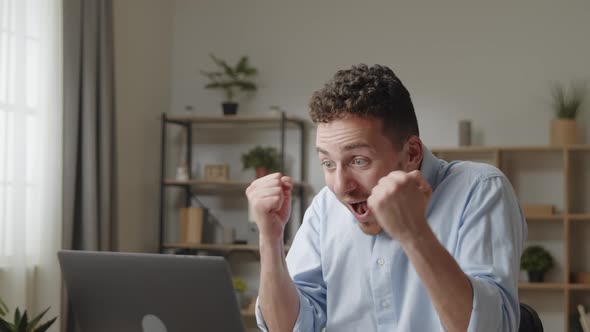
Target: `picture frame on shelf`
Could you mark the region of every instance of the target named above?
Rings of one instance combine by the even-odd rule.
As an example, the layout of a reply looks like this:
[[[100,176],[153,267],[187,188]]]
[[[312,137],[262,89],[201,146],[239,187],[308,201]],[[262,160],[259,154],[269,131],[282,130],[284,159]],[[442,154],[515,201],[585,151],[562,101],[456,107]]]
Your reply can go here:
[[[225,164],[212,164],[204,166],[204,180],[211,181],[219,181],[221,182],[229,180],[229,165]]]

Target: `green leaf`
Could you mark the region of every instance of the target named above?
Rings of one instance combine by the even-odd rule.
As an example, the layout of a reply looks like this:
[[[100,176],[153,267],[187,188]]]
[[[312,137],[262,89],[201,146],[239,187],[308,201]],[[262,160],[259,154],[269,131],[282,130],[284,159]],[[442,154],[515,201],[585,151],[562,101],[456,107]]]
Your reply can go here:
[[[236,67],[236,73],[242,74],[242,75],[247,77],[248,76],[256,75],[258,70],[254,68],[249,65],[248,58],[247,56],[243,56],[240,60]]]
[[[44,323],[34,330],[33,332],[44,332],[54,323],[57,318],[57,316],[52,319]]]
[[[280,164],[279,158],[279,154],[276,148],[272,147],[267,147],[257,146],[241,156],[242,163],[244,169],[252,168],[261,167],[267,168],[270,172],[278,171]]]
[[[22,316],[19,322],[17,324],[15,320],[15,332],[27,332],[28,320],[27,313],[28,312],[24,311]]]
[[[208,89],[218,89],[223,90],[226,96],[226,101],[232,101],[236,92],[238,92],[234,89],[239,89],[239,91],[256,91],[256,84],[243,78],[257,74],[257,69],[250,66],[247,56],[242,56],[234,68],[230,66],[224,61],[210,54],[210,57],[217,66],[223,69],[223,71],[215,71],[211,72],[205,71],[201,71],[202,74],[209,78],[210,82],[204,86]]]
[[[542,247],[537,245],[533,245],[526,248],[523,252],[521,256],[521,260],[520,264],[522,269],[528,271],[532,271],[545,272],[550,269],[553,265],[553,258],[547,250]]]
[[[210,56],[215,63],[219,66],[223,68],[226,75],[230,77],[234,78],[236,75],[233,69],[224,61],[215,57],[213,54],[210,54]]]
[[[575,119],[577,115],[582,109],[582,105],[588,93],[588,85],[586,81],[571,81],[571,89],[568,95],[564,85],[557,83],[553,83],[552,89],[553,103],[553,107],[557,118]]]
[[[214,80],[222,78],[224,74],[223,72],[211,72],[201,71],[201,74],[212,80]]]
[[[205,88],[210,89],[214,89],[223,88],[222,83],[218,82],[212,82],[214,83],[209,83],[205,85]]]
[[[0,316],[4,317],[9,311],[8,307],[7,306],[1,298],[0,299]]]
[[[248,77],[256,75],[258,73],[257,69],[253,68],[249,68],[241,72],[242,76],[244,77]]]
[[[13,332],[14,330],[14,326],[11,324],[7,322],[3,319],[0,319],[0,332]]]
[[[14,317],[14,321],[13,321],[15,325],[18,325],[19,324],[21,319],[21,315],[18,306],[15,311]]]
[[[253,82],[247,81],[238,81],[234,82],[234,85],[238,87],[243,91],[254,91],[258,88],[256,86]]]
[[[241,73],[239,72],[243,72],[248,69],[248,57],[243,55],[236,66],[236,72]]]
[[[32,319],[29,323],[27,327],[27,332],[32,332],[35,327],[40,321],[45,314],[47,313],[50,308],[49,307],[46,309],[41,313]]]

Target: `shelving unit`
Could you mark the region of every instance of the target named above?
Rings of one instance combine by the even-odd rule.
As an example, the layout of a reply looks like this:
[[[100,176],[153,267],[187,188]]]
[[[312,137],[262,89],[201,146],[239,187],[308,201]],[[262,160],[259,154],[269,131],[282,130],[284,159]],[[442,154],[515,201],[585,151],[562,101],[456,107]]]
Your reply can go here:
[[[257,259],[259,259],[259,248],[257,245],[239,244],[207,244],[185,243],[166,243],[163,245],[164,249],[186,249],[199,251],[206,252],[212,255],[219,256],[228,257],[234,253],[245,252],[252,254]],[[290,246],[286,244],[285,248],[285,252],[288,252]]]
[[[167,222],[165,207],[165,189],[174,187],[183,189],[185,198],[185,206],[190,206],[192,195],[218,195],[241,194],[245,200],[244,190],[248,187],[249,182],[232,180],[224,181],[211,181],[193,178],[189,173],[189,179],[181,181],[166,177],[167,171],[166,159],[168,146],[167,137],[167,130],[170,125],[180,126],[186,132],[186,153],[185,158],[188,165],[192,165],[193,157],[193,129],[198,128],[204,130],[226,130],[231,134],[232,130],[245,131],[251,129],[278,129],[280,135],[278,146],[280,157],[280,170],[285,174],[285,134],[287,129],[294,128],[299,131],[299,172],[298,181],[294,181],[293,196],[299,200],[300,216],[302,216],[305,208],[304,199],[307,186],[304,182],[306,178],[305,169],[305,121],[299,118],[288,116],[283,112],[276,115],[260,116],[221,116],[217,117],[203,116],[169,115],[162,113],[161,134],[161,164],[159,232],[159,249],[161,253],[167,249],[177,249],[198,250],[226,254],[233,251],[258,251],[258,245],[232,245],[210,244],[166,243],[165,227]],[[285,232],[285,239],[290,235]]]
[[[532,244],[541,244],[551,252],[557,264],[543,283],[520,282],[519,287],[521,301],[528,303],[538,311],[546,331],[570,331],[570,315],[577,315],[576,304],[581,303],[590,308],[590,284],[570,283],[570,274],[574,272],[590,272],[590,203],[590,145],[572,145],[567,146],[462,147],[458,148],[440,148],[432,150],[435,155],[448,161],[457,160],[468,160],[488,163],[494,165],[504,172],[513,185],[521,204],[552,204],[556,210],[554,214],[546,215],[525,216],[529,230],[529,238],[525,246]]]

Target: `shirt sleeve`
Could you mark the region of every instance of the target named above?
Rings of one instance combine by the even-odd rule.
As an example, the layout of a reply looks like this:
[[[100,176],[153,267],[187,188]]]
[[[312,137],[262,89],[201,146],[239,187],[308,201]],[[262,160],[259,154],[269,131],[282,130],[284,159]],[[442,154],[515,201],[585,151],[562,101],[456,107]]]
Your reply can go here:
[[[296,287],[299,297],[299,313],[293,331],[299,331],[303,332],[314,331],[320,331],[326,326],[326,286],[323,278],[320,253],[319,220],[315,211],[315,205],[313,202],[305,213],[302,224],[295,237],[286,259],[289,272]],[[258,327],[263,331],[268,331],[261,311],[257,299],[256,310],[256,316]]]
[[[526,224],[510,182],[502,174],[482,179],[474,186],[464,210],[458,236],[456,256],[457,261],[470,280],[473,291],[473,306],[468,331],[517,331],[519,320],[518,278],[520,269],[520,258],[527,232]]]

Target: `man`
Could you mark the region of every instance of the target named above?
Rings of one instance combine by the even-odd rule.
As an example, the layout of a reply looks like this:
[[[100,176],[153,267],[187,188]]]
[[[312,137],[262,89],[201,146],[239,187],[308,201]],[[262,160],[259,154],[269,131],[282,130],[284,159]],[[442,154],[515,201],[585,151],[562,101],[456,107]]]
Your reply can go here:
[[[291,208],[292,179],[277,173],[256,180],[245,190],[259,226],[261,265],[260,288],[256,314],[260,328],[271,331],[340,331],[516,331],[519,320],[519,304],[517,290],[520,256],[527,231],[526,225],[510,183],[500,171],[489,165],[467,162],[447,162],[437,159],[421,142],[413,106],[408,91],[390,69],[384,66],[359,65],[337,73],[333,79],[313,95],[310,104],[310,116],[317,125],[316,146],[327,186],[316,195],[306,213],[286,259],[282,239]]]

